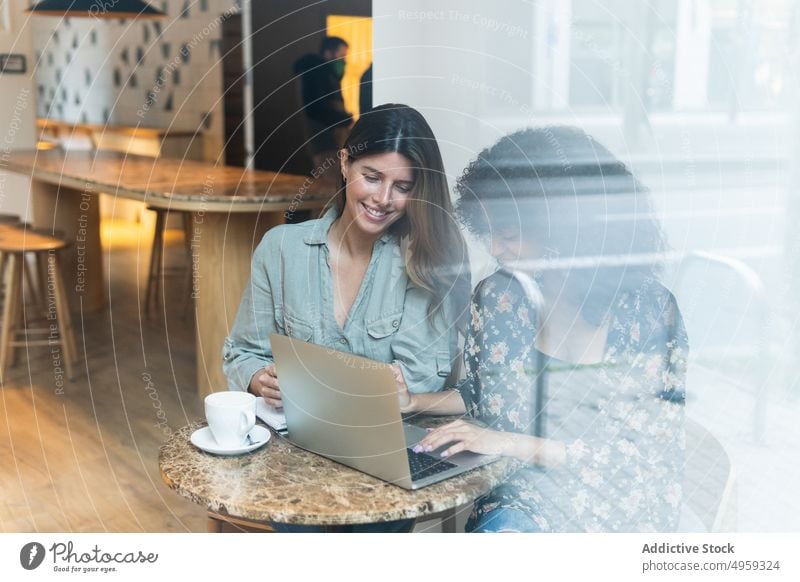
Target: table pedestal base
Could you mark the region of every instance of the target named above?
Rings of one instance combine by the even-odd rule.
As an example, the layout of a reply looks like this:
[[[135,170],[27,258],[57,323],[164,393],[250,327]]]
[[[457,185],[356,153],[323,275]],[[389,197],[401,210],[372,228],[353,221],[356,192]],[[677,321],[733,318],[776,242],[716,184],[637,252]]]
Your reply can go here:
[[[283,212],[227,214],[194,212],[192,216],[191,237],[192,271],[192,297],[195,301],[197,328],[197,391],[200,398],[212,392],[227,389],[227,381],[222,370],[222,356],[224,340],[232,327],[245,287],[249,281],[252,253],[268,229],[284,222]]]
[[[225,516],[212,512],[208,512],[207,533],[228,533],[232,532],[263,533],[276,533],[268,522],[259,522]],[[441,518],[441,533],[456,533],[456,509],[452,508],[417,520],[417,524]],[[332,533],[346,531],[349,526],[332,526],[323,526],[325,533]]]
[[[59,186],[33,179],[31,183],[31,190],[34,224],[49,231],[60,230],[71,245],[62,251],[66,294],[72,311],[96,312],[102,310],[106,304],[100,229],[99,199],[97,194],[90,189],[84,191],[64,186]]]

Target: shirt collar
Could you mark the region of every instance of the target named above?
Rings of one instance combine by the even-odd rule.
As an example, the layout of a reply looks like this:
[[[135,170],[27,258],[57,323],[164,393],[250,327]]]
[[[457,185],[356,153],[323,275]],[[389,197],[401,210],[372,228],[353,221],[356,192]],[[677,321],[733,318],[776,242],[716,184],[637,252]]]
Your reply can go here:
[[[330,207],[316,222],[310,233],[305,237],[304,242],[309,245],[314,245],[327,244],[328,233],[333,223],[338,217],[338,210],[334,207]],[[385,243],[394,239],[394,235],[387,232],[380,237],[378,241]]]
[[[335,207],[331,207],[316,221],[310,233],[305,237],[304,242],[310,245],[315,245],[326,244],[328,232],[331,226],[338,216],[337,210]]]

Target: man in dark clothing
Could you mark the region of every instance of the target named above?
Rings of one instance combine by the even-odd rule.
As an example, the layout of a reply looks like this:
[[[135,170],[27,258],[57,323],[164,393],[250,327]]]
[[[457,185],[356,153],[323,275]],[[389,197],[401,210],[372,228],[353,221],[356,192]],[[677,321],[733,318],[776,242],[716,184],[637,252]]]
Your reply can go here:
[[[360,89],[359,110],[360,116],[368,112],[372,109],[373,105],[372,78],[372,71],[373,65],[371,64],[362,75],[360,79]]]
[[[308,54],[299,59],[294,66],[294,72],[301,78],[301,93],[308,140],[307,146],[316,167],[321,167],[327,158],[334,157],[341,146],[352,122],[352,115],[346,110],[341,90],[341,80],[343,76],[348,46],[344,40],[338,37],[325,37],[322,42],[319,54]]]

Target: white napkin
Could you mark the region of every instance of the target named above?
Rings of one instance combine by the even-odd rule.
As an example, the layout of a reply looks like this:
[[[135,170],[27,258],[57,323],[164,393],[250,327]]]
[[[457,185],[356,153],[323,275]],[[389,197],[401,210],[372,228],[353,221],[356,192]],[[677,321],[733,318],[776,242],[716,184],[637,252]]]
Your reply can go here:
[[[257,403],[256,416],[275,430],[279,432],[287,432],[287,427],[285,414],[281,411],[277,410],[266,404],[263,398],[258,398]]]

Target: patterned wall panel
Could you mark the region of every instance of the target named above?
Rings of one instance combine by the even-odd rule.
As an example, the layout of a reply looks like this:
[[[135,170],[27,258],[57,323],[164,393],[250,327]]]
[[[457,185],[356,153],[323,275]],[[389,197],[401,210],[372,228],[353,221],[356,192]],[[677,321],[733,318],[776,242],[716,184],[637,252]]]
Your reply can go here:
[[[205,128],[212,141],[222,140],[222,76],[220,56],[222,21],[238,9],[238,0],[164,0],[151,3],[169,15],[163,20],[110,20],[106,19],[38,17],[33,19],[33,40],[36,56],[37,112],[39,116],[75,122],[170,128],[181,130]]]

